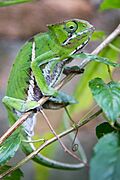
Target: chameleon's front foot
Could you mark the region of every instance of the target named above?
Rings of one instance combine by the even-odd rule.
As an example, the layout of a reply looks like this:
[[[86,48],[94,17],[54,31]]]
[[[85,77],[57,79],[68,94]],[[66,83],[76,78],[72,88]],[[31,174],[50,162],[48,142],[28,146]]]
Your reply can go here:
[[[47,88],[49,89],[44,89],[42,92],[44,96],[52,96],[56,97],[58,95],[58,91],[51,87]]]

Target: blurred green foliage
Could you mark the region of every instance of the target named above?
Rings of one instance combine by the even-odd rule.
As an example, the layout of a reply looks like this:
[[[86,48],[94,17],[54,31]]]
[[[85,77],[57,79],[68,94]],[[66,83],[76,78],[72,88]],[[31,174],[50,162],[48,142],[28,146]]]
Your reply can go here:
[[[5,178],[1,180],[21,180],[21,179],[23,176],[23,174],[21,170],[19,169],[18,169],[13,172],[8,176],[4,177]],[[10,166],[4,165],[6,166],[1,166],[0,169],[0,174],[4,173],[6,171],[12,167]]]
[[[100,8],[101,10],[114,9],[119,9],[120,7],[120,0],[104,0],[102,4],[101,2]]]
[[[47,180],[49,176],[49,172],[50,168],[44,167],[44,166],[33,162],[35,169],[35,180],[41,180],[39,179],[43,180]],[[57,147],[57,142],[56,142],[52,144],[48,147],[44,149],[40,153],[46,157],[53,159],[56,153]],[[44,133],[44,137],[45,139],[49,139],[53,137],[53,134],[51,133]],[[42,144],[40,143],[36,143],[34,144],[36,148],[40,146]],[[36,136],[33,138],[37,139],[40,138]]]
[[[97,31],[99,30],[96,31],[92,34],[91,41],[100,41],[105,38],[105,32],[103,31]]]
[[[32,0],[0,0],[0,5],[1,7],[13,5],[18,4],[29,2],[32,2]]]

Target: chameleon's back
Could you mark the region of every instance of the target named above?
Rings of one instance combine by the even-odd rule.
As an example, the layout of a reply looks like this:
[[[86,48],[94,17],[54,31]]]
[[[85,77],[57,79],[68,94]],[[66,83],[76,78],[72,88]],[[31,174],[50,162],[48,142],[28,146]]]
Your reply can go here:
[[[26,100],[27,96],[27,92],[29,87],[29,82],[31,78],[31,67],[32,55],[32,51],[33,41],[34,41],[36,46],[35,47],[35,55],[36,57],[43,53],[47,51],[49,47],[47,47],[46,45],[46,40],[48,37],[47,33],[42,33],[33,37],[33,39],[29,40],[21,49],[16,58],[11,71],[8,82],[6,96],[13,97],[19,99]],[[46,46],[47,48],[46,50]]]
[[[23,101],[26,97],[24,96],[27,96],[25,92],[26,89],[27,91],[28,85],[30,69],[31,57],[32,46],[32,42],[27,42],[22,48],[18,54],[13,65],[9,78],[8,82],[6,95],[10,97],[13,97],[19,99],[23,99]]]
[[[49,43],[54,42],[52,42],[48,32],[44,33],[41,33],[36,35],[26,43],[25,44],[21,49],[18,54],[13,65],[9,78],[7,87],[6,96],[15,98],[17,99],[26,101],[27,100],[32,100],[37,101],[43,96],[40,89],[38,87],[31,68],[31,63],[33,55],[32,56],[33,48],[33,41],[35,44],[35,58],[51,50],[51,47]],[[19,115],[18,116],[22,115],[19,113],[16,114],[16,111],[14,111],[9,107],[5,104],[6,107],[8,112],[8,117],[11,124],[12,124],[19,118],[15,115]]]
[[[13,98],[22,99],[22,100],[26,99],[27,95],[25,92],[25,89],[29,88],[28,87],[29,74],[30,70],[31,52],[32,46],[32,42],[27,42],[21,49],[17,56],[13,65],[11,71],[9,78],[7,87],[6,96],[13,97]],[[18,119],[16,115],[12,109],[7,107],[5,103],[5,105],[8,113],[8,117],[10,124],[16,123],[14,122]]]
[[[45,41],[48,37],[47,33],[42,33],[33,37],[33,39],[32,39],[25,43],[25,44],[21,49],[18,54],[12,67],[9,78],[7,87],[6,96],[11,97],[22,100],[27,100],[29,87],[31,78],[31,68],[32,54],[33,40],[35,41],[36,45],[36,56],[37,56],[45,52],[47,48],[43,48],[44,46]],[[11,125],[12,124],[18,119],[18,118],[14,112],[10,107],[10,109],[5,105],[8,112],[8,117]]]

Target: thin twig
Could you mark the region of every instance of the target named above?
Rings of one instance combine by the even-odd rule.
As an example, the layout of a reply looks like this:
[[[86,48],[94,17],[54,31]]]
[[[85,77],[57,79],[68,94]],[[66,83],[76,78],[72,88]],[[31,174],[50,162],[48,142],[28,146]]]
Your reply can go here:
[[[76,138],[78,133],[78,128],[76,126],[76,122],[74,121],[70,115],[68,110],[67,107],[64,107],[66,113],[70,121],[73,123],[72,126],[76,127],[76,131],[75,134],[72,144],[72,151],[74,151],[74,152],[78,150],[78,144],[75,143]]]
[[[26,112],[28,113],[24,113],[24,115],[22,115],[10,128],[4,133],[6,134],[2,134],[4,135],[0,138],[0,144],[2,144],[14,131],[27,119],[31,114],[31,112]]]
[[[52,143],[58,140],[57,137],[53,137],[53,138],[47,141],[43,144],[37,149],[30,154],[22,160],[15,166],[9,169],[5,172],[0,175],[0,179],[4,179],[2,178],[11,173],[23,165],[35,156],[43,149]],[[101,109],[99,110],[95,113],[89,117],[80,122],[76,124],[78,128],[82,127],[84,125],[95,118],[102,113],[102,110]],[[59,138],[63,137],[68,134],[74,131],[75,130],[77,129],[74,127],[72,127],[67,130],[58,135]],[[82,163],[81,164],[82,166]]]
[[[99,52],[103,49],[111,42],[120,34],[120,23],[115,30],[101,43],[91,54],[95,55],[101,53]]]
[[[53,128],[46,115],[43,110],[40,110],[40,111],[44,118],[50,129],[55,136],[58,140],[64,151],[79,161],[83,163],[84,163],[80,158],[69,150],[63,143],[60,139],[59,137]]]

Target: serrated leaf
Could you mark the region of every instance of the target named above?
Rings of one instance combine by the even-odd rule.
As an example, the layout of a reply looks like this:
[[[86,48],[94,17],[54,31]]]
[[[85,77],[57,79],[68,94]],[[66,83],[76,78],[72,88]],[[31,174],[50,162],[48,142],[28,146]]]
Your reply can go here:
[[[95,62],[93,61],[86,66],[85,71],[81,77],[77,84],[73,95],[79,102],[78,104],[73,105],[69,106],[69,112],[72,113],[76,113],[81,111],[84,110],[88,109],[92,104],[93,100],[91,93],[91,92],[88,86],[88,82],[92,79],[96,77],[99,77],[103,79],[108,79],[109,77],[107,66],[106,66],[102,63]],[[108,45],[107,47],[103,49],[101,53],[99,55],[107,58],[112,60],[110,61],[116,62],[118,61],[119,53],[110,47]],[[112,44],[117,47],[120,48],[120,37],[118,36],[113,42],[112,40]],[[113,67],[111,67],[111,72],[113,71]],[[87,96],[87,101],[86,99]]]
[[[73,55],[72,56],[72,57],[77,58],[85,59],[89,59],[90,61],[94,61],[106,64],[107,65],[109,65],[115,67],[120,67],[120,64],[109,61],[109,59],[107,58],[101,57],[99,56],[86,53],[81,53]]]
[[[13,5],[18,4],[29,2],[33,1],[31,0],[0,0],[0,5],[1,7]]]
[[[5,140],[4,143],[3,142],[0,146],[0,166],[4,165],[5,163],[13,157],[15,153],[18,149],[20,145],[21,141],[20,134],[19,132],[15,132]]]
[[[7,176],[2,179],[4,180],[21,180],[21,177],[23,177],[23,174],[21,170],[19,169],[16,170],[12,172],[12,173]],[[6,171],[10,168],[12,167],[10,166],[6,166],[8,165],[1,167],[0,168],[0,174],[4,173]]]
[[[110,133],[114,131],[115,131],[115,129],[111,127],[109,123],[107,122],[105,122],[101,124],[96,127],[96,134],[98,138],[100,138],[106,134]]]
[[[102,109],[108,119],[109,122],[113,124],[114,124],[114,123],[120,115],[120,83],[111,81],[110,83],[106,84],[105,84],[101,78],[96,78],[94,79],[89,82],[89,86],[91,89],[93,96],[97,103]]]
[[[116,9],[120,8],[120,0],[104,0],[102,4],[101,2],[100,8],[101,10],[112,9],[116,8]]]
[[[94,150],[94,155],[91,161],[90,166],[90,180],[119,180],[120,178],[120,138],[119,134],[115,133],[111,133],[109,134],[108,134],[99,139],[98,143],[95,145]]]
[[[105,32],[103,31],[95,31],[92,35],[91,39],[92,41],[101,40],[104,38],[105,38]]]

